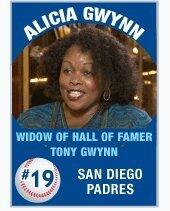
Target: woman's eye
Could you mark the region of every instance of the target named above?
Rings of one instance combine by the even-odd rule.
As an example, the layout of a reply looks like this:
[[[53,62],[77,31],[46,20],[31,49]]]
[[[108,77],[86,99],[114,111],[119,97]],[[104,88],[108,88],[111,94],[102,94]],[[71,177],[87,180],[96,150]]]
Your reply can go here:
[[[93,72],[91,71],[85,71],[82,73],[86,76],[92,76],[93,74]]]
[[[64,68],[63,71],[65,73],[70,73],[71,72],[71,68]]]

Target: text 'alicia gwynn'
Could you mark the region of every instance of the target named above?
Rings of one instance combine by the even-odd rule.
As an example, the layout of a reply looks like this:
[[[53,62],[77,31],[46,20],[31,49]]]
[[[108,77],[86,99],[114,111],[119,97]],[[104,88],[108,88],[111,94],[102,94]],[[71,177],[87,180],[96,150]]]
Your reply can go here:
[[[48,14],[45,14],[40,17],[36,20],[34,20],[29,24],[24,27],[24,31],[29,41],[30,41],[38,35],[43,32],[49,29],[49,28],[53,28],[58,27],[65,24],[79,23],[83,22],[94,23],[94,22],[98,23],[105,24],[110,27],[113,27],[119,30],[121,30],[129,36],[136,40],[144,33],[145,29],[139,26],[140,25],[134,22],[134,21],[123,15],[114,11],[103,9],[105,8],[91,7],[84,7],[82,11],[82,13],[77,13],[75,8],[71,7],[66,8],[68,9],[61,9],[52,11]]]

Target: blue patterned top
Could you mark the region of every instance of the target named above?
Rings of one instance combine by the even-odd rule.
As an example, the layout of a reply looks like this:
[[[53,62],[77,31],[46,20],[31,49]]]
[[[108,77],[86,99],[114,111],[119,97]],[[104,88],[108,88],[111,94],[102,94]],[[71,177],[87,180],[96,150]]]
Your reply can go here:
[[[91,119],[83,128],[138,128],[142,128],[147,126],[151,121],[151,119],[148,114],[144,111],[132,105],[128,105],[122,106],[118,104],[115,104],[108,108],[104,115],[98,112],[94,115]],[[43,105],[33,107],[28,110],[20,115],[18,119],[18,122],[21,127],[26,128],[68,128],[65,118],[62,106],[62,104],[58,102],[54,102],[56,103],[50,103]]]

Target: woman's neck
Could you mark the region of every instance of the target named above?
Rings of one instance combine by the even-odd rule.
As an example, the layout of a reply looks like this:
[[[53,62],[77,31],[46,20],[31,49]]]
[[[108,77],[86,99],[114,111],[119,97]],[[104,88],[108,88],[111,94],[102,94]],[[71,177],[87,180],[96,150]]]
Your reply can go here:
[[[80,128],[82,127],[89,122],[92,117],[96,114],[99,108],[99,104],[94,105],[94,106],[89,109],[84,110],[80,111],[76,111],[72,110],[64,103],[62,104],[65,117],[65,119],[69,128]]]

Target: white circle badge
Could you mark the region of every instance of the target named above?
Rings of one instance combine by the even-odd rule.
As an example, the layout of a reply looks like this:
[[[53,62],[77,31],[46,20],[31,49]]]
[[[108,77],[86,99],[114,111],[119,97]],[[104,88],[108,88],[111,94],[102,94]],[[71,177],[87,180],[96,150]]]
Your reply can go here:
[[[29,159],[22,163],[18,169],[15,176],[15,183],[17,190],[22,197],[30,202],[39,203],[47,201],[53,197],[57,192],[59,188],[60,184],[60,176],[59,172],[57,168],[53,163],[46,159],[42,158],[32,158],[34,159]]]

